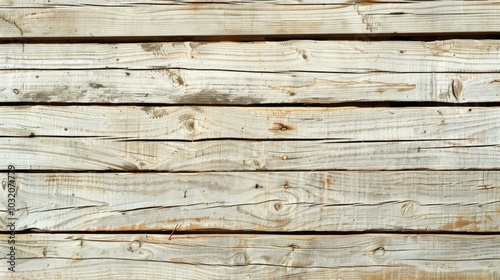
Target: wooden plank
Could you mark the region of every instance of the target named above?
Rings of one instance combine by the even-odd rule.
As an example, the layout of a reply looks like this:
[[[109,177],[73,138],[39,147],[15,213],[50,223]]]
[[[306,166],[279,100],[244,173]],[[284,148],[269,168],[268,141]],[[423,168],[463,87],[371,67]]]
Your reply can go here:
[[[401,72],[405,73],[428,72],[500,72],[500,40],[454,40],[427,42],[413,41],[370,41],[302,41],[264,42],[249,42],[245,43],[227,42],[183,42],[128,44],[6,44],[0,45],[0,69],[103,69],[110,68],[137,69],[180,68],[185,69],[224,70],[252,72],[292,72],[296,71],[357,73],[378,72]],[[185,86],[182,76],[175,72],[170,72],[170,78],[180,86]],[[239,73],[233,73],[235,79]]]
[[[403,231],[496,232],[500,230],[500,171],[412,171],[362,172],[347,171],[343,172],[324,172],[194,173],[76,173],[15,173],[16,205],[19,209],[15,214],[18,230],[33,229],[48,231],[130,231],[159,230],[171,231],[176,228],[181,231],[204,230],[232,230],[285,232],[296,231]],[[1,197],[7,202],[7,189],[3,188]],[[6,220],[2,220],[0,230],[7,231]],[[3,205],[1,211],[6,211],[7,206]],[[1,178],[7,178],[6,174],[0,174]]]
[[[194,142],[186,141],[126,141],[119,139],[89,138],[51,138],[0,138],[0,162],[6,165],[14,165],[17,169],[28,170],[122,170],[126,171],[145,170],[168,171],[233,171],[270,170],[390,170],[415,169],[500,169],[500,144],[482,144],[477,140],[465,140],[362,142],[315,141],[262,141],[240,140],[219,140]]]
[[[350,0],[302,0],[298,1],[284,0],[49,0],[16,0],[15,2],[10,0],[0,0],[0,7],[8,8],[19,7],[27,8],[30,7],[46,7],[69,6],[91,5],[108,6],[121,6],[128,5],[132,6],[143,5],[178,5],[210,3],[223,4],[255,4],[266,5],[270,4],[293,5],[324,4],[330,4],[351,5],[355,4]],[[385,0],[379,2],[399,2],[408,1],[408,0]],[[374,3],[375,3],[380,1],[376,0]]]
[[[391,235],[385,234],[313,236],[309,235],[296,236],[274,235],[174,235],[170,240],[168,235],[149,234],[145,235],[115,234],[34,234],[16,236],[16,273],[8,272],[6,263],[0,273],[1,278],[16,279],[34,278],[40,279],[165,279],[165,275],[174,279],[298,279],[386,279],[496,279],[500,268],[500,237],[496,235],[485,236],[451,235]],[[6,255],[10,250],[6,235],[2,235],[1,250]]]
[[[200,140],[224,138],[251,139],[339,139],[353,141],[377,141],[471,139],[483,144],[500,143],[500,109],[495,107],[476,107],[472,108],[454,107],[394,108],[387,107],[377,108],[339,107],[332,108],[280,107],[187,107],[183,106],[167,107],[106,106],[5,106],[0,108],[3,124],[0,128],[0,136],[38,136],[109,137],[127,139]]]
[[[0,8],[0,38],[83,37],[176,36],[254,35],[355,34],[393,34],[477,32],[500,32],[500,1],[494,0],[472,1],[449,1],[421,1],[384,3],[380,2],[375,5],[369,2],[358,1],[349,4],[295,5],[249,4],[238,5],[228,4],[197,3],[182,5],[139,5],[127,4],[113,7],[85,5],[35,8],[15,7]]]
[[[419,2],[424,2],[427,0],[370,0],[368,4],[366,1],[344,0],[49,0],[18,0],[14,1],[10,0],[0,0],[0,7],[10,8],[17,7],[22,7],[26,8],[31,7],[46,7],[69,6],[94,5],[105,6],[121,6],[128,5],[132,6],[139,5],[178,5],[210,3],[223,4],[255,4],[266,5],[270,4],[291,5],[302,5],[321,4],[325,5],[329,4],[346,5],[353,5],[357,4],[361,6],[370,4],[375,5],[386,4],[391,3],[393,7],[399,4],[416,4]],[[474,0],[479,4],[489,2],[485,0]],[[421,5],[425,5],[427,3],[418,3]]]
[[[326,104],[348,102],[388,101],[405,102],[439,102],[456,103],[479,102],[500,102],[500,74],[434,73],[381,73],[377,72],[360,74],[296,72],[276,73],[240,72],[192,70],[136,70],[111,69],[107,70],[72,70],[68,71],[50,70],[14,70],[0,71],[0,80],[6,82],[0,89],[0,102],[75,103],[128,103],[183,104],[213,104],[230,105],[300,103]],[[183,86],[179,84],[178,76],[182,78]]]
[[[81,6],[86,5],[107,6],[128,6],[151,5],[175,5],[198,4],[254,4],[267,5],[271,4],[290,5],[332,4],[345,5],[353,5],[353,1],[349,0],[303,0],[299,1],[281,0],[74,0],[70,1],[66,0],[16,0],[15,2],[10,0],[0,0],[0,8],[10,8],[19,7],[28,8],[68,6]],[[393,0],[387,0],[385,2],[395,1]]]

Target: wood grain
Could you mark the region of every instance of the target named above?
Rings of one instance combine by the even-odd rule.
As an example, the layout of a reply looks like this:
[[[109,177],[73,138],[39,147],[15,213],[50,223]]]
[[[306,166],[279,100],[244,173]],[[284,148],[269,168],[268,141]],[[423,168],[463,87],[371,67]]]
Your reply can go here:
[[[103,137],[129,139],[200,140],[225,138],[242,139],[332,139],[352,141],[444,140],[449,139],[473,140],[483,144],[493,144],[500,143],[500,109],[493,107],[476,107],[472,108],[452,107],[398,108],[367,108],[345,107],[325,108],[283,107],[188,107],[90,106],[6,106],[0,108],[3,124],[0,128],[0,136],[44,136]]]
[[[348,0],[49,0],[18,0],[14,1],[10,0],[0,0],[0,7],[11,8],[18,7],[22,7],[26,8],[31,7],[46,7],[69,6],[94,5],[105,6],[123,6],[127,5],[131,6],[146,5],[180,5],[209,3],[216,4],[252,4],[267,5],[271,4],[290,5],[330,4],[347,5],[354,5],[356,1]],[[390,3],[417,2],[419,1],[401,0],[374,0],[369,2],[375,3],[379,2],[384,3]],[[360,0],[357,4],[363,4]]]
[[[336,72],[353,73],[386,72],[412,73],[425,72],[500,72],[500,40],[453,40],[426,42],[416,41],[370,41],[303,41],[261,42],[248,42],[244,43],[228,42],[186,42],[123,44],[0,44],[0,69],[36,69],[91,70],[111,68],[132,69],[178,69],[225,70],[251,72]],[[174,71],[168,73],[171,80],[181,86],[186,86],[181,75]]]
[[[50,137],[48,138],[0,138],[0,162],[4,163],[5,169],[9,165],[14,165],[17,169],[28,170],[112,170],[135,171],[139,170],[172,171],[226,171],[299,170],[391,170],[414,169],[500,169],[500,144],[482,144],[475,140],[462,140],[362,142],[314,141],[262,141],[240,140],[219,140],[194,142],[188,141],[126,141],[119,139],[93,138],[66,138]]]
[[[272,104],[327,104],[347,102],[434,102],[459,103],[480,102],[500,102],[500,74],[464,73],[382,73],[378,72],[358,74],[299,72],[274,73],[240,72],[177,69],[179,70],[138,70],[111,69],[107,70],[14,70],[0,71],[0,80],[7,81],[0,88],[0,102],[73,103],[104,103],[108,104],[129,103],[225,105]]]
[[[498,232],[500,228],[500,171],[403,171],[365,172],[346,171],[342,172],[273,172],[172,173],[16,173],[16,203],[20,210],[16,213],[18,230],[33,229],[48,231],[131,231],[160,230],[171,231],[175,229],[182,231],[205,230],[231,230],[284,232],[305,231],[396,231]],[[2,196],[7,202],[7,191],[4,187]],[[6,230],[6,222],[1,222],[0,230]],[[7,178],[4,172],[0,178]]]
[[[373,34],[388,34],[492,32],[500,32],[500,2],[496,0],[470,1],[450,1],[411,1],[399,3],[394,1],[389,3],[379,2],[375,4],[364,1],[354,1],[348,4],[298,5],[246,4],[239,5],[227,4],[198,3],[182,5],[161,5],[127,4],[109,7],[98,5],[60,5],[56,7],[15,7],[0,8],[0,38],[32,38],[51,37],[64,38],[87,37],[98,38],[144,36],[206,36],[229,35],[262,35]]]
[[[449,235],[390,235],[386,234],[310,236],[254,235],[174,235],[169,241],[169,235],[93,234],[37,234],[33,235],[18,235],[16,245],[18,258],[17,273],[11,273],[5,269],[0,271],[1,278],[18,279],[28,278],[46,279],[163,279],[171,277],[177,279],[298,279],[460,279],[495,279],[499,269],[500,251],[500,237],[496,235],[485,236]],[[7,252],[6,235],[2,235],[1,252]]]

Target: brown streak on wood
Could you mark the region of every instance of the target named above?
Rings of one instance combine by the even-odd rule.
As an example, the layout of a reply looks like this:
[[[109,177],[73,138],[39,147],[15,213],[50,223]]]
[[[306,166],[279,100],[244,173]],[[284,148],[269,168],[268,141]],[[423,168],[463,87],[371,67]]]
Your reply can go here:
[[[455,40],[448,40],[444,41],[440,41],[426,42],[421,43],[427,48],[436,56],[442,56],[443,54],[448,53],[452,50],[455,45]]]
[[[210,3],[190,3],[187,5],[191,7],[195,10],[199,10],[197,9],[203,8],[203,9],[207,7],[210,7],[211,6]]]
[[[408,265],[395,268],[389,268],[371,272],[363,273],[360,279],[367,280],[376,280],[399,279],[442,279],[465,280],[479,280],[490,279],[489,277],[485,279],[485,275],[484,271],[476,270],[460,272],[447,272],[445,273],[431,272],[419,269],[413,266]]]
[[[138,223],[140,224],[135,224],[128,226],[107,227],[96,227],[90,228],[85,231],[91,231],[89,232],[96,231],[162,231],[166,230],[166,228],[161,226],[149,226],[144,223]]]
[[[374,88],[375,92],[382,93],[391,90],[397,90],[398,92],[414,90],[417,86],[416,84],[402,83],[393,83],[373,81],[368,80],[358,81],[339,81],[331,80],[323,78],[315,78],[312,82],[308,84],[299,86],[284,86],[280,87],[274,86],[269,86],[270,89],[275,90],[280,90],[287,93],[291,96],[295,96],[295,91],[299,89],[303,89],[312,88],[316,86],[321,86],[325,87],[330,86],[334,86],[345,90],[350,88],[359,87],[363,87]]]
[[[97,83],[89,83],[89,86],[94,89],[98,89],[103,88],[105,87],[101,84]]]
[[[164,56],[163,55],[163,44],[157,43],[144,43],[140,44],[141,47],[144,51],[149,52],[158,57]]]
[[[450,230],[462,229],[467,227],[472,230],[474,231],[478,231],[479,229],[479,227],[475,225],[481,224],[479,223],[481,222],[470,220],[465,220],[463,216],[459,216],[457,221],[450,223],[449,223],[442,227],[442,229],[447,231]]]

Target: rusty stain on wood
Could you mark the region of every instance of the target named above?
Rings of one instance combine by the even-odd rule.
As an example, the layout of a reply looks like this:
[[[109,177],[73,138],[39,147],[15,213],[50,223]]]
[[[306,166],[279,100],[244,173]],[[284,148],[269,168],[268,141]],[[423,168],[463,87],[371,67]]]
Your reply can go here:
[[[480,223],[480,222],[473,220],[465,220],[463,216],[459,216],[457,220],[454,222],[447,224],[441,228],[444,230],[462,229],[467,228],[474,230],[478,230],[479,229],[476,225]]]

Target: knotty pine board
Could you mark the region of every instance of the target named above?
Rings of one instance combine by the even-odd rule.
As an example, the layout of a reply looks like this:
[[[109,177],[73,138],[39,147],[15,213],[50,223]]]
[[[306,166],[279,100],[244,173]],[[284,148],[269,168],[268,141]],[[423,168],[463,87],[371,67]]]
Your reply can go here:
[[[356,171],[331,172],[258,172],[184,173],[16,173],[16,202],[20,210],[16,213],[18,230],[34,229],[45,231],[168,231],[225,230],[285,232],[309,231],[350,232],[356,231],[483,232],[497,232],[500,228],[500,171]],[[5,181],[1,198],[7,199]],[[0,230],[7,230],[6,224],[2,222]],[[1,177],[6,178],[5,172]]]
[[[99,106],[6,106],[0,108],[3,124],[0,128],[0,136],[6,137],[31,136],[99,137],[143,140],[148,139],[179,140],[236,139],[327,139],[353,141],[452,140],[468,140],[483,144],[500,144],[500,109],[496,107],[451,107],[393,108],[389,107],[373,108],[341,107],[330,108],[284,107],[207,107],[199,106],[189,107]]]
[[[500,2],[496,0],[472,1],[423,1],[389,2],[351,1],[344,4],[328,4],[304,5],[292,5],[257,3],[242,4],[204,3],[196,3],[181,5],[130,4],[114,5],[81,5],[66,1],[66,5],[35,7],[27,7],[23,2],[18,6],[13,2],[4,0],[0,8],[0,37],[9,39],[16,38],[77,38],[81,37],[94,38],[149,36],[208,36],[249,35],[325,35],[348,34],[402,34],[500,32]],[[43,5],[46,1],[38,0],[29,6]]]
[[[208,279],[373,279],[496,279],[499,271],[500,251],[500,237],[496,235],[481,236],[457,235],[368,234],[362,235],[326,235],[322,236],[306,235],[297,236],[273,235],[174,235],[160,234],[44,234],[18,235],[16,245],[19,257],[16,274],[0,269],[0,277],[11,279],[132,279]],[[6,235],[2,235],[1,250],[7,252]]]
[[[189,42],[98,44],[0,44],[0,70],[24,69],[29,70],[71,70],[91,70],[112,68],[144,70],[173,69],[222,70],[252,72],[329,72],[352,73],[387,72],[407,73],[458,72],[478,72],[483,73],[500,72],[500,40],[452,40],[425,42],[417,41],[321,41],[299,40],[301,41],[231,42]],[[170,76],[180,86],[185,85],[183,76],[171,71]]]
[[[386,72],[352,73],[285,72],[281,73],[243,72],[180,69],[148,70],[106,69],[90,70],[10,70],[0,71],[0,80],[6,82],[0,86],[0,102],[59,103],[101,103],[105,104],[116,103],[166,104],[233,105],[268,104],[329,104],[347,102],[443,102],[449,103],[500,102],[500,73],[392,73]]]

